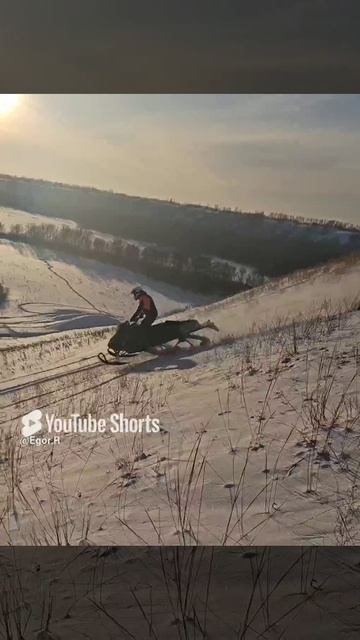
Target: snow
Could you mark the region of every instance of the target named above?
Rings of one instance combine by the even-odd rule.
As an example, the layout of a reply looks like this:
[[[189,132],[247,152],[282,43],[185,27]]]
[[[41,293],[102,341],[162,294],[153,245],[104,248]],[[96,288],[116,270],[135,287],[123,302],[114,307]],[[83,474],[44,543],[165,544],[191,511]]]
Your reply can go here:
[[[44,544],[46,539],[69,538],[69,544],[78,544],[85,538],[91,545],[149,544],[269,544],[324,545],[359,543],[356,487],[356,470],[359,463],[358,350],[360,314],[353,300],[360,298],[360,263],[350,260],[276,280],[254,290],[221,301],[178,312],[174,317],[210,319],[220,327],[220,333],[202,332],[214,341],[202,351],[188,349],[162,356],[139,355],[118,368],[100,364],[96,354],[105,350],[114,317],[127,316],[134,306],[128,294],[134,275],[89,261],[70,261],[57,254],[1,243],[3,278],[11,293],[9,308],[2,311],[0,424],[4,450],[0,473],[0,513],[4,507],[6,524],[0,531],[2,544]],[[64,419],[75,413],[107,419],[121,410],[128,417],[144,418],[147,414],[160,420],[161,433],[137,434],[64,434],[59,445],[20,446],[21,416],[35,408]],[[164,314],[177,307],[200,302],[175,289],[153,282],[150,289]],[[16,473],[10,473],[10,460],[16,460]],[[21,478],[21,488],[12,485],[12,478]],[[348,311],[343,316],[337,311],[347,303]],[[89,516],[89,525],[84,534],[84,519]],[[324,404],[323,416],[317,411]]]
[[[88,259],[74,257],[44,249],[32,247],[23,243],[0,240],[0,255],[1,265],[0,280],[9,290],[9,301],[5,307],[0,308],[0,338],[16,339],[43,335],[71,329],[113,325],[130,316],[136,307],[130,291],[138,282],[139,276],[127,270]],[[184,292],[178,288],[164,285],[144,276],[140,281],[156,299],[160,315],[203,301],[204,296]]]
[[[64,225],[74,228],[78,227],[78,224],[72,220],[64,219],[37,214],[33,214],[21,210],[4,207],[0,207],[0,221],[4,226],[5,231],[9,231],[13,225],[19,224],[23,226],[30,224],[40,225],[43,224],[53,224],[54,226],[61,227]]]

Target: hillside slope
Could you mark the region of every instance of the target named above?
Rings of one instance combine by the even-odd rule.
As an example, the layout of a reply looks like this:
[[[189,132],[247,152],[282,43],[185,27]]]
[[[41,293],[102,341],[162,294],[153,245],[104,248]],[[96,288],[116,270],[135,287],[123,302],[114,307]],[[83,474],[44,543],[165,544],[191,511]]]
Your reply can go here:
[[[101,263],[97,261],[73,256],[28,245],[23,243],[0,240],[1,271],[0,280],[9,290],[9,298],[6,305],[0,308],[0,337],[18,339],[77,328],[114,325],[121,319],[129,318],[137,306],[129,292],[138,282],[139,276],[128,270]],[[192,294],[145,277],[141,281],[156,298],[160,315],[164,315],[177,308],[204,301],[204,296]]]
[[[76,544],[85,539],[91,544],[210,544],[311,544],[358,543],[357,481],[360,458],[358,385],[360,262],[338,263],[319,271],[305,272],[224,301],[191,311],[197,318],[214,320],[221,328],[210,347],[201,351],[186,350],[165,356],[139,356],[121,367],[107,367],[98,361],[95,353],[105,349],[111,328],[67,332],[3,350],[1,421],[4,463],[0,468],[4,512],[0,537],[4,542],[23,543],[53,541]],[[20,446],[21,415],[36,408],[64,419],[73,414],[109,419],[113,412],[144,419],[146,415],[160,420],[161,433],[62,433],[60,445]],[[63,342],[72,345],[65,358]]]
[[[79,223],[82,227],[150,243],[175,250],[183,255],[198,256],[200,246],[202,255],[215,255],[223,259],[250,266],[258,270],[260,274],[268,276],[284,275],[296,269],[313,266],[327,260],[334,259],[360,249],[360,228],[337,222],[306,220],[289,216],[245,212],[143,198],[89,188],[11,176],[0,175],[0,205],[24,210],[32,213],[69,219]]]

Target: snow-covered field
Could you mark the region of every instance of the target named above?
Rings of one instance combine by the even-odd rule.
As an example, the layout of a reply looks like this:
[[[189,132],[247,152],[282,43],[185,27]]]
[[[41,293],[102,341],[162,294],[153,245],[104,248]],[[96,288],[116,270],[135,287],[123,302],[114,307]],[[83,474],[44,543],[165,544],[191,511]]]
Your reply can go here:
[[[20,210],[4,207],[0,207],[0,227],[8,234],[14,225],[21,225],[24,229],[28,224],[37,225],[50,224],[59,227],[67,226],[73,228],[80,228],[76,222],[66,219],[55,218],[38,214],[33,214]],[[212,265],[225,264],[235,269],[235,279],[251,287],[261,285],[267,278],[260,274],[257,269],[248,265],[244,265],[233,261],[225,260],[214,255],[215,256],[206,256],[212,259]],[[107,243],[112,243],[116,236],[98,231],[87,229],[93,238],[101,238]],[[156,247],[155,243],[150,243],[127,238],[126,242],[141,248],[153,246]],[[171,252],[171,247],[167,249]]]
[[[2,224],[5,231],[9,232],[12,226],[19,224],[25,227],[26,225],[31,224],[39,225],[44,224],[52,224],[60,227],[64,225],[74,228],[78,227],[77,223],[71,220],[36,214],[32,214],[28,212],[8,207],[0,207],[0,223]]]
[[[359,441],[358,354],[360,279],[360,263],[354,260],[295,275],[224,301],[179,313],[177,317],[211,318],[220,328],[220,333],[203,332],[213,339],[213,345],[201,351],[186,350],[163,356],[137,356],[122,366],[108,367],[98,362],[97,351],[104,351],[112,329],[108,327],[112,315],[128,315],[132,302],[128,295],[131,278],[122,272],[122,281],[111,276],[106,298],[94,293],[94,283],[107,282],[106,275],[88,261],[76,266],[53,256],[21,254],[16,246],[0,245],[7,253],[7,287],[13,277],[15,296],[10,302],[11,318],[4,318],[5,332],[1,354],[0,461],[0,541],[6,544],[250,544],[344,544],[360,542],[357,485],[360,456]],[[110,420],[111,413],[144,419],[147,415],[160,421],[160,433],[63,433],[59,444],[21,446],[21,416],[34,409],[63,418],[75,414]],[[163,313],[188,301],[185,293],[152,287]],[[66,315],[79,304],[82,308],[89,316],[106,313],[107,323],[68,325]],[[29,290],[20,288],[26,273],[32,283]],[[51,311],[39,303],[54,303]]]
[[[24,211],[7,207],[0,207],[0,223],[4,231],[9,233],[14,225],[20,225],[25,228],[28,225],[39,225],[48,224],[53,225],[56,227],[61,227],[65,226],[73,228],[80,228],[78,223],[70,219],[65,219],[38,214],[34,214]],[[89,231],[95,239],[95,237],[101,238],[108,242],[112,242],[115,236],[111,234],[89,229]],[[136,245],[140,247],[150,246],[154,246],[154,243],[149,243],[137,241],[129,238],[128,242]]]
[[[44,249],[32,247],[23,243],[0,240],[0,280],[9,290],[9,299],[7,305],[0,308],[0,337],[16,339],[42,335],[72,329],[113,325],[132,314],[136,307],[130,291],[139,281],[156,297],[160,315],[203,301],[204,297],[189,293],[111,265],[105,265],[94,260],[74,257]]]
[[[28,640],[71,640],[83,638],[90,640],[116,640],[121,638],[183,640],[189,639],[264,640],[357,640],[359,625],[359,550],[355,548],[324,549],[268,548],[167,549],[145,548],[32,548],[0,549],[2,613],[0,621],[0,631],[4,638],[24,637]]]

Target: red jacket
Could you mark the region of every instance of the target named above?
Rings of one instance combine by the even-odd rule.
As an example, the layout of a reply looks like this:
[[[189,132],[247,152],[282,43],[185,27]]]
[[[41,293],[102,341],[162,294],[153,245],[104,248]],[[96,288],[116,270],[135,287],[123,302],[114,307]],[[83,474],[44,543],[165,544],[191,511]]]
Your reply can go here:
[[[143,292],[138,299],[139,305],[137,309],[129,321],[133,322],[137,320],[142,316],[153,315],[157,316],[157,310],[154,302],[151,296]]]

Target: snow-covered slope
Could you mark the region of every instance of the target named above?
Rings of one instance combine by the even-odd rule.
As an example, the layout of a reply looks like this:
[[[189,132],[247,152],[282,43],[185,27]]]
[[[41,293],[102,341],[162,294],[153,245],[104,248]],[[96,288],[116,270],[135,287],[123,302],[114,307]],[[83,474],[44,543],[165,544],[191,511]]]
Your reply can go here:
[[[23,338],[79,328],[113,325],[120,319],[128,318],[136,307],[130,292],[132,287],[137,284],[139,276],[129,271],[92,260],[70,256],[16,242],[0,240],[0,280],[9,290],[9,299],[6,305],[0,308],[0,337]],[[173,310],[203,301],[204,297],[186,293],[175,287],[167,286],[147,278],[141,278],[141,283],[156,297],[160,315],[166,314]]]
[[[356,487],[360,437],[358,389],[358,359],[360,264],[354,260],[296,275],[224,301],[179,313],[178,317],[212,318],[221,330],[213,336],[213,345],[200,352],[186,350],[172,355],[136,357],[121,367],[108,367],[97,360],[97,351],[104,350],[112,328],[101,326],[62,331],[41,336],[2,338],[0,421],[4,463],[0,467],[1,494],[6,514],[0,534],[0,540],[17,544],[55,540],[77,544],[85,538],[91,544],[195,543],[236,544],[332,544],[339,541],[359,542]],[[60,445],[20,446],[21,416],[35,409],[66,419],[73,413],[107,419],[119,410],[128,417],[160,419],[161,433],[102,433],[62,435]],[[52,260],[56,275],[42,259],[42,269],[55,287],[68,287],[59,274],[90,301],[86,313],[96,314],[90,303],[101,309],[102,297],[93,297],[81,269]],[[22,306],[18,320],[41,324],[38,308]],[[43,308],[44,328],[49,329],[50,313]],[[167,308],[180,301],[167,297]],[[66,291],[72,308],[74,291]],[[7,245],[6,250],[18,253],[16,248]],[[101,277],[88,271],[86,277]],[[17,319],[12,315],[13,330]]]

